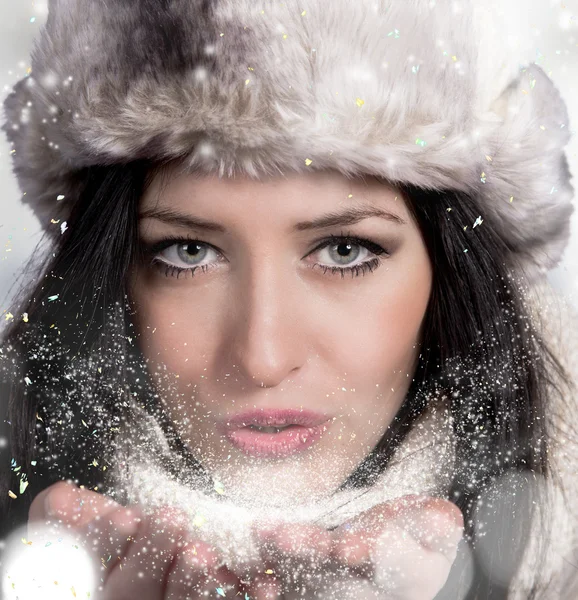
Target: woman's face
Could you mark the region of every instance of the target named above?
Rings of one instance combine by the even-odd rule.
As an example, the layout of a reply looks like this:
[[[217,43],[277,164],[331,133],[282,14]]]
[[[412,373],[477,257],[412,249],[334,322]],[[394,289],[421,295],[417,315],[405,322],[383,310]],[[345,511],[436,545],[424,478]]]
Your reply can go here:
[[[372,178],[351,180],[336,171],[317,172],[258,181],[247,178],[220,180],[216,176],[174,175],[164,187],[158,175],[140,200],[139,237],[149,253],[133,270],[131,293],[142,350],[159,393],[184,442],[231,496],[248,501],[257,496],[274,504],[282,498],[303,501],[322,498],[338,487],[379,441],[404,400],[417,365],[421,329],[431,291],[432,269],[422,237],[400,194]],[[251,409],[258,411],[292,409],[317,413],[321,438],[307,432],[305,443],[287,455],[265,455],[261,442],[290,433],[261,433],[247,426],[233,435],[246,440],[234,445],[222,427],[234,416]],[[294,440],[307,430],[292,426]]]

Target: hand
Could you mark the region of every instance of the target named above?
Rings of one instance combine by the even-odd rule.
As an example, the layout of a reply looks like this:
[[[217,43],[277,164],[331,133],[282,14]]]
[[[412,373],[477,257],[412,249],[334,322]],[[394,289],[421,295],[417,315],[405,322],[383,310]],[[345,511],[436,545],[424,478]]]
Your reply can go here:
[[[48,521],[73,533],[94,558],[102,579],[97,595],[98,600],[120,600],[124,598],[137,598],[141,600],[205,599],[203,592],[208,591],[212,598],[219,587],[229,596],[244,598],[246,592],[251,599],[264,600],[277,597],[278,585],[275,579],[265,574],[257,575],[250,580],[243,580],[226,568],[215,550],[203,542],[190,540],[185,532],[183,515],[168,507],[145,516],[136,506],[126,508],[104,495],[84,489],[80,489],[68,482],[59,482],[42,491],[34,500],[29,510],[28,536],[32,535],[35,523]]]
[[[263,559],[275,574],[284,591],[299,589],[303,584],[323,593],[321,597],[328,599],[335,598],[405,600],[432,600],[443,587],[456,556],[457,546],[463,532],[463,517],[457,506],[443,499],[414,496],[406,496],[374,507],[332,531],[310,524],[280,524],[272,529],[255,531],[263,542]]]

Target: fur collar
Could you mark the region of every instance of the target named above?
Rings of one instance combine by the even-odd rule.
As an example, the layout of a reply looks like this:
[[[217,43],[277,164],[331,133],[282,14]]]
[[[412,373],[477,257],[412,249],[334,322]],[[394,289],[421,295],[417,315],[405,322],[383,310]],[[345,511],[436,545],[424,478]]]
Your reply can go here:
[[[190,516],[193,531],[195,536],[216,546],[230,565],[252,564],[258,556],[252,537],[251,524],[275,521],[302,522],[315,522],[327,528],[335,527],[377,504],[405,494],[426,494],[443,497],[448,494],[450,483],[455,450],[451,431],[452,421],[446,402],[424,414],[397,450],[388,468],[369,489],[341,491],[313,503],[277,506],[268,506],[263,497],[255,497],[255,504],[239,503],[229,498],[226,489],[221,497],[216,498],[199,490],[197,478],[174,478],[169,471],[179,471],[179,457],[171,451],[161,428],[154,418],[133,403],[131,421],[126,421],[123,433],[117,437],[114,470],[117,494],[121,489],[130,503],[137,502],[148,510],[168,505],[178,507]],[[169,464],[175,469],[166,469]]]

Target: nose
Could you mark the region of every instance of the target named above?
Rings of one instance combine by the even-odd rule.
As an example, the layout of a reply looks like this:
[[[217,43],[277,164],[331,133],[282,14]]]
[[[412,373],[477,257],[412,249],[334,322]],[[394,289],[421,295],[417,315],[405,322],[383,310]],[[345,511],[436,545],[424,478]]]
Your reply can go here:
[[[240,375],[261,387],[274,387],[280,384],[294,371],[298,370],[307,359],[305,346],[306,340],[303,331],[304,323],[301,317],[302,310],[297,299],[298,289],[287,275],[287,271],[280,268],[278,259],[269,258],[261,260],[259,265],[255,265],[245,271],[245,277],[239,273],[238,290],[230,299],[229,323],[223,343],[227,349],[228,360],[233,360],[233,364],[238,366]]]

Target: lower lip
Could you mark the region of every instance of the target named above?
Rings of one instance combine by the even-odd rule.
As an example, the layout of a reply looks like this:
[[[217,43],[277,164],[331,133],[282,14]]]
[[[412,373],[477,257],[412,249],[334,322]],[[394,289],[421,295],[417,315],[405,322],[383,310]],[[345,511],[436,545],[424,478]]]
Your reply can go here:
[[[229,441],[246,455],[259,458],[286,457],[303,451],[315,444],[321,438],[328,428],[328,422],[312,427],[293,425],[284,430],[277,433],[267,433],[245,427],[227,431],[225,435]]]

